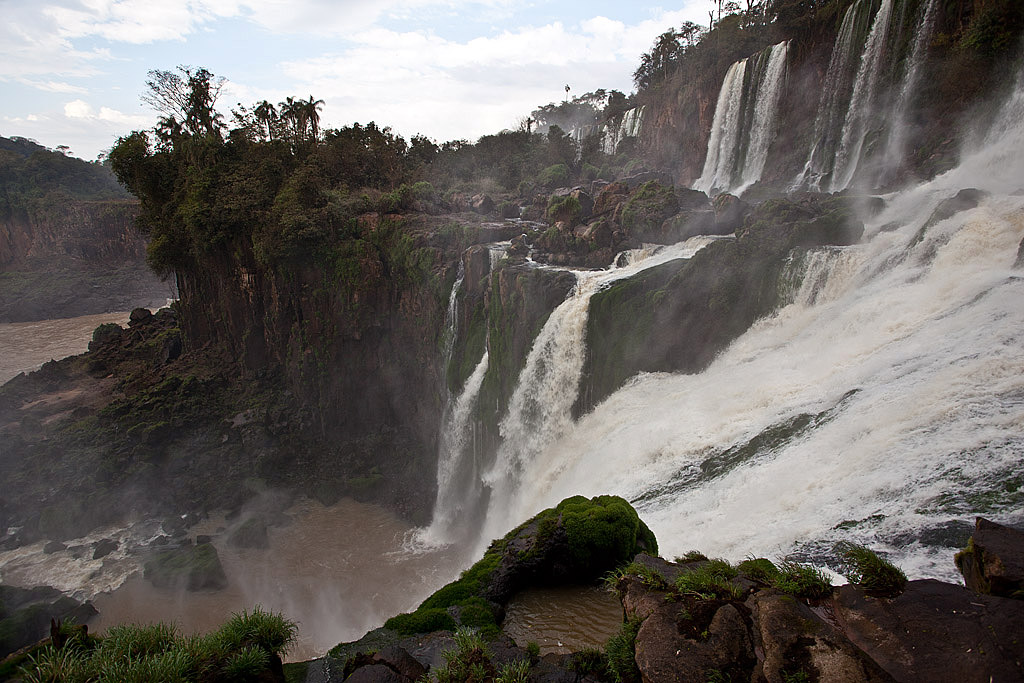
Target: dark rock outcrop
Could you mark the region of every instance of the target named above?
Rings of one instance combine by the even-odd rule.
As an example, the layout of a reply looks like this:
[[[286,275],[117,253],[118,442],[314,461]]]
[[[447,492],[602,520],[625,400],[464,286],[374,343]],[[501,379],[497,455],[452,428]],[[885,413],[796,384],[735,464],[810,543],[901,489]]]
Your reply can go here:
[[[851,245],[860,239],[864,226],[857,218],[852,200],[810,194],[799,200],[770,200],[753,209],[736,233],[736,239],[716,240],[688,260],[677,260],[647,270],[627,280],[617,282],[592,296],[587,327],[588,355],[583,373],[580,397],[574,410],[580,414],[621,386],[626,379],[642,371],[695,372],[706,366],[726,345],[783,302],[780,278],[790,251],[828,245]]]
[[[77,623],[83,623],[98,613],[91,602],[82,603],[64,596],[56,589],[45,586],[28,589],[0,585],[0,660],[12,652],[37,642],[50,634],[51,619],[62,620],[71,620]]]
[[[212,544],[206,543],[193,546],[186,546],[171,550],[157,552],[154,556],[145,562],[144,577],[157,587],[177,589],[186,589],[190,591],[211,590],[219,590],[227,587],[228,583],[216,550]]]
[[[992,522],[980,517],[976,519],[975,530],[966,549],[956,555],[956,564],[963,575],[967,587],[979,593],[1012,598],[1024,599],[1024,532]]]

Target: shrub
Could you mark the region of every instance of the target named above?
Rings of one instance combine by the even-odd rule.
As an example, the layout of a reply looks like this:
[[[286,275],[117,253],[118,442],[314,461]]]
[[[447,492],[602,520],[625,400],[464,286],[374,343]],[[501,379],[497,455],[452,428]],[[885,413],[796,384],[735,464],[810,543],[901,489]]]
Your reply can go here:
[[[92,341],[98,344],[102,344],[110,340],[117,338],[123,332],[123,328],[119,325],[115,323],[103,323],[93,330]]]
[[[539,184],[548,187],[555,187],[564,185],[568,182],[569,176],[569,167],[565,164],[557,164],[548,167],[541,171],[537,179]]]
[[[907,580],[905,573],[891,562],[880,557],[874,552],[863,546],[850,543],[842,543],[837,546],[843,565],[844,572],[851,583],[855,584],[866,590],[879,595],[890,596],[898,595],[904,590]]]
[[[571,225],[579,223],[582,210],[579,200],[575,197],[570,195],[559,197],[550,197],[547,212],[548,220],[552,222],[564,221]]]
[[[572,654],[568,663],[568,669],[582,677],[592,676],[602,680],[609,673],[608,663],[608,659],[605,653],[600,650],[592,648],[586,648],[578,652]]]
[[[790,561],[786,561],[781,564],[778,575],[772,583],[773,587],[781,591],[794,596],[814,599],[826,597],[831,593],[832,589],[831,581],[825,572],[812,566]]]
[[[286,652],[294,640],[297,629],[297,624],[278,614],[265,611],[257,605],[251,613],[246,611],[232,615],[231,619],[218,631],[218,636],[227,649],[234,650],[250,644],[260,647],[268,652],[280,655]]]
[[[495,683],[527,683],[529,677],[530,663],[526,660],[518,660],[504,664],[500,667],[495,678]]]

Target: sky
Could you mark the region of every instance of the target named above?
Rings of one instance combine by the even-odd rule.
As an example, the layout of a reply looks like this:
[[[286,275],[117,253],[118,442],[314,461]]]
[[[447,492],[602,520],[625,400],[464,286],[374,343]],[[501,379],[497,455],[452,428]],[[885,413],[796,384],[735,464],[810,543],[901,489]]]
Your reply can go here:
[[[157,114],[140,101],[150,69],[172,70],[179,65],[203,67],[227,80],[217,105],[230,122],[230,108],[266,100],[276,104],[289,96],[323,99],[322,126],[333,127],[373,121],[404,136],[424,135],[438,141],[470,139],[516,126],[536,107],[564,99],[566,84],[574,96],[601,88],[632,92],[632,72],[659,34],[686,21],[706,22],[708,0],[684,0],[668,6],[603,0],[27,0],[0,0],[0,135],[28,137],[50,148],[68,146],[72,155],[91,161],[109,149],[119,136],[154,125]]]

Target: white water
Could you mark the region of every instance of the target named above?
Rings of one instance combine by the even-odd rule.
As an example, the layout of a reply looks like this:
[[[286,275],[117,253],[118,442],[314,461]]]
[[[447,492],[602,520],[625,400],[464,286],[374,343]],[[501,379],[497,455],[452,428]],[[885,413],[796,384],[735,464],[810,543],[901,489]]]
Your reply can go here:
[[[786,74],[789,40],[771,46],[762,82],[751,95],[754,99],[754,109],[752,121],[748,133],[749,140],[740,177],[740,185],[729,189],[735,194],[740,194],[760,179],[767,160],[768,151],[775,134],[777,116]]]
[[[725,77],[718,98],[704,166],[701,176],[692,187],[710,194],[715,189],[723,190],[728,188],[739,151],[738,147],[741,130],[743,88],[744,76],[748,60],[744,59],[732,64]]]
[[[883,164],[884,168],[896,168],[906,156],[906,137],[908,128],[911,124],[907,119],[910,106],[917,94],[921,79],[921,69],[925,61],[936,23],[937,0],[928,0],[922,11],[914,42],[914,46],[908,61],[898,99],[889,117],[891,124]]]
[[[887,210],[869,222],[862,245],[814,251],[802,264],[803,275],[791,304],[755,325],[699,375],[641,375],[574,424],[568,415],[581,326],[575,308],[587,285],[557,311],[537,341],[503,426],[501,453],[487,480],[497,489],[482,538],[496,538],[510,526],[569,495],[615,493],[634,500],[669,558],[693,548],[736,561],[752,554],[778,557],[794,551],[826,552],[836,540],[854,540],[888,553],[913,577],[956,578],[949,543],[920,544],[921,533],[955,521],[965,526],[977,513],[1012,522],[1022,521],[1019,487],[1024,481],[1024,347],[1019,340],[1024,323],[1024,274],[1012,268],[1024,226],[1024,87],[1022,82],[978,153],[966,156],[962,166],[914,190],[890,196]],[[965,187],[980,187],[994,194],[979,207],[928,227],[921,241],[915,238],[938,203]],[[804,415],[813,416],[805,429],[780,429],[777,437],[738,455],[735,449]]]
[[[627,251],[625,265],[605,271],[575,271],[577,283],[569,297],[553,311],[534,342],[509,403],[508,411],[500,423],[501,444],[494,462],[483,474],[483,482],[490,490],[489,510],[504,511],[519,488],[524,474],[535,465],[535,457],[573,428],[571,411],[578,395],[579,383],[586,352],[585,333],[591,295],[611,283],[672,260],[691,257],[716,237],[695,237],[682,243],[660,249]],[[498,527],[510,519],[499,512]]]
[[[883,0],[874,20],[863,54],[843,127],[830,186],[830,191],[838,191],[848,187],[859,164],[871,117],[873,113],[879,76],[882,70],[882,61],[885,55],[893,0]]]
[[[629,109],[623,114],[622,119],[617,126],[605,126],[602,131],[602,151],[606,154],[611,155],[615,154],[620,143],[627,138],[639,136],[643,117],[644,107]]]
[[[822,178],[832,170],[841,122],[845,119],[855,62],[859,58],[861,44],[856,40],[858,26],[864,19],[863,14],[870,9],[871,3],[867,0],[858,0],[847,9],[835,42],[823,86],[815,122],[814,142],[805,167],[794,183],[794,189],[806,185],[813,189],[819,189]]]
[[[734,63],[727,72],[718,98],[703,172],[693,187],[708,193],[716,191],[741,193],[760,179],[774,135],[779,103],[785,81],[788,41],[774,45],[758,54]]]

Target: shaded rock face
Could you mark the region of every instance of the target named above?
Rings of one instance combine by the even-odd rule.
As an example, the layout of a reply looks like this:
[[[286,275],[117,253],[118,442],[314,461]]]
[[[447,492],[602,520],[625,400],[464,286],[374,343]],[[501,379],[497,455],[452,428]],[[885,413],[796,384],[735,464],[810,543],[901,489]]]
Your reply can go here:
[[[857,243],[863,232],[863,223],[857,219],[853,200],[813,195],[796,200],[781,199],[766,201],[751,211],[737,231],[735,240],[717,240],[688,260],[673,261],[645,271],[629,279],[615,283],[592,296],[587,327],[588,353],[576,415],[587,411],[639,372],[697,372],[707,365],[726,345],[745,331],[758,318],[769,313],[782,303],[780,279],[788,256],[793,249]]]
[[[957,565],[963,575],[967,587],[979,593],[1012,598],[1024,599],[1024,532],[978,517],[976,521],[975,530],[966,549],[955,556]]]
[[[831,602],[839,627],[860,648],[898,681],[957,681],[982,683],[1024,679],[1024,640],[1018,637],[1024,630],[1024,611],[1019,600],[976,594],[962,587],[931,580],[908,581],[905,592],[892,600],[872,598],[852,586],[843,586],[837,590]]]
[[[12,652],[37,642],[50,634],[51,619],[70,620],[81,624],[98,613],[91,602],[82,603],[64,596],[54,588],[46,587],[38,587],[31,589],[24,589],[0,585],[0,660]]]

